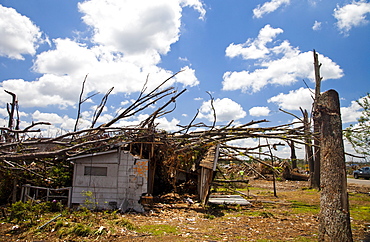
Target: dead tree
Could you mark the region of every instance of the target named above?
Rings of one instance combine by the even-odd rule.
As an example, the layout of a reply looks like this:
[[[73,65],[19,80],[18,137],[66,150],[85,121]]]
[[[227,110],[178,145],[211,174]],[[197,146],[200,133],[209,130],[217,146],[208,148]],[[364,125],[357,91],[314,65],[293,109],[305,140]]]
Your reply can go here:
[[[320,126],[320,135],[321,179],[321,197],[320,204],[321,210],[319,216],[319,241],[336,241],[349,242],[353,241],[351,232],[349,206],[347,190],[347,186],[344,149],[342,131],[342,124],[341,120],[339,98],[338,93],[334,90],[329,90],[321,95],[318,100],[314,114],[315,118]]]
[[[314,173],[314,160],[313,149],[312,144],[311,126],[308,116],[308,114],[307,110],[304,110],[304,112],[301,108],[301,111],[303,115],[304,130],[305,136],[305,153],[306,157],[305,157],[309,167],[309,171],[310,175]],[[314,179],[310,179],[310,187],[314,187]]]
[[[314,172],[310,174],[311,180],[312,180],[311,184],[313,188],[320,189],[320,142],[319,138],[320,126],[318,121],[314,119],[314,166],[313,168]],[[315,92],[314,105],[313,110],[316,110],[316,108],[318,101],[320,97],[321,87],[321,82],[322,78],[320,75],[320,69],[322,64],[320,62],[319,64],[318,55],[315,50],[313,51],[314,59],[315,83]]]
[[[15,94],[9,91],[5,90],[3,90],[7,93],[12,96],[12,101],[11,103],[7,103],[7,111],[9,116],[8,125],[8,129],[11,130],[18,130],[19,128],[19,121],[18,106],[18,102]],[[11,142],[18,138],[18,135],[13,133],[13,134],[8,132],[4,134],[6,142]],[[16,111],[17,119],[14,118],[15,114]]]
[[[296,169],[297,167],[297,159],[295,149],[294,141],[292,140],[289,142],[288,140],[288,144],[289,146],[291,151],[291,155],[292,169]]]

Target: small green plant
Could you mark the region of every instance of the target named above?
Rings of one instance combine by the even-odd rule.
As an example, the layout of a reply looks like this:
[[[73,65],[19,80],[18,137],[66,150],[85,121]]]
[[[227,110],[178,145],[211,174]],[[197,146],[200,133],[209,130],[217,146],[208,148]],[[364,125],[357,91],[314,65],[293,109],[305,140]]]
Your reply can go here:
[[[213,219],[216,217],[214,215],[210,214],[205,214],[204,213],[203,218],[208,219]]]
[[[83,205],[84,207],[89,209],[94,210],[97,208],[98,202],[96,201],[96,197],[94,195],[92,191],[84,191],[83,190],[82,195],[86,197]]]
[[[81,236],[83,237],[87,236],[91,234],[91,228],[83,224],[79,223],[77,223],[73,228],[72,226],[71,232],[77,235],[77,236]]]
[[[64,210],[64,208],[61,202],[55,200],[51,201],[45,202],[45,211],[50,212],[59,212]]]
[[[93,233],[90,227],[81,223],[76,223],[72,224],[63,224],[63,228],[62,226],[57,232],[57,236],[58,234],[59,238],[62,238],[69,235],[74,235],[84,237],[86,237],[92,234],[94,234]]]
[[[274,216],[271,212],[263,211],[259,213],[259,217],[260,216],[264,218],[273,218]]]
[[[57,220],[59,221],[56,221],[54,228],[55,231],[59,230],[59,229],[65,225],[63,221]]]
[[[136,229],[136,226],[129,220],[125,218],[118,218],[120,219],[116,219],[112,221],[113,224],[119,226],[124,227],[129,230],[133,230]]]

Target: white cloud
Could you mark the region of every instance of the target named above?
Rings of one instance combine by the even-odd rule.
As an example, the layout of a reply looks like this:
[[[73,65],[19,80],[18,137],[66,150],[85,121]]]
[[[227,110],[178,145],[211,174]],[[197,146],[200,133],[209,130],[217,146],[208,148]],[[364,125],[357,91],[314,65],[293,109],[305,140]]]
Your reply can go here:
[[[87,73],[88,75],[86,89],[87,93],[93,91],[106,92],[110,87],[115,87],[114,92],[125,92],[129,93],[133,92],[140,91],[145,82],[147,74],[151,74],[149,78],[156,81],[149,81],[149,89],[168,78],[172,73],[160,68],[156,66],[158,60],[148,63],[147,60],[143,63],[139,61],[125,58],[123,55],[113,53],[103,46],[97,46],[89,48],[84,45],[80,44],[68,39],[55,39],[56,49],[44,52],[37,56],[34,66],[34,70],[41,73],[51,73],[55,75],[68,75],[71,79],[75,80],[74,85],[79,87]]]
[[[8,113],[6,109],[4,108],[0,108],[0,115],[3,117],[7,117],[8,115]]]
[[[240,89],[244,92],[250,91],[255,92],[259,91],[265,86],[269,84],[284,85],[291,85],[300,79],[307,78],[314,81],[313,59],[313,55],[312,51],[302,52],[297,48],[292,47],[287,40],[270,47],[266,44],[272,43],[277,34],[282,33],[282,29],[274,29],[267,25],[260,30],[260,33],[256,40],[249,39],[244,45],[237,45],[231,44],[226,50],[226,55],[230,57],[242,56],[244,60],[257,59],[255,65],[257,68],[252,72],[245,70],[238,72],[233,72],[229,71],[223,74],[223,90],[235,90]],[[343,76],[343,72],[337,64],[327,57],[319,54],[319,60],[322,64],[321,73],[325,80],[330,79],[337,79]]]
[[[358,118],[362,115],[362,108],[357,102],[357,101],[351,101],[351,105],[348,107],[341,107],[341,112],[342,122],[345,123],[356,122]],[[358,101],[362,102],[363,102],[362,98]]]
[[[257,139],[248,138],[250,139],[244,139],[234,140],[226,143],[229,145],[240,147],[255,148],[259,146],[259,145],[263,145],[267,144],[265,138]],[[277,144],[282,144],[282,146],[277,146],[277,152],[276,150],[272,150],[273,154],[274,155],[281,158],[290,158],[291,152],[290,148],[289,147],[285,141],[278,139],[269,139],[268,142],[270,145]],[[298,158],[303,159],[304,159],[305,154],[304,153],[304,148],[300,145],[295,144],[297,145],[295,146],[300,148],[301,149],[296,149],[296,154]],[[270,156],[270,152],[267,147],[262,149],[262,153],[265,153],[260,157],[263,159]],[[258,149],[253,150],[258,152]]]
[[[0,119],[0,127],[7,127],[8,123],[9,122],[5,119]]]
[[[229,141],[226,143],[229,145],[239,147],[255,148],[259,146],[260,142],[261,141],[265,139],[260,140],[256,138],[249,138],[247,139],[240,139]],[[257,149],[256,149],[257,151],[259,150]],[[251,128],[253,127],[248,127]]]
[[[161,54],[166,54],[170,49],[170,45],[178,40],[180,31],[182,7],[191,7],[200,12],[202,17],[205,12],[201,2],[197,0],[177,1],[151,1],[145,0],[135,1],[91,0],[78,4],[80,11],[84,14],[83,19],[93,30],[93,41],[95,45],[89,46],[70,39],[53,39],[56,48],[39,54],[34,62],[33,71],[44,74],[44,76],[30,83],[17,81],[18,88],[8,80],[5,84],[19,91],[23,89],[33,94],[33,100],[26,105],[33,106],[44,106],[56,103],[64,107],[75,103],[81,88],[81,84],[87,74],[88,76],[85,88],[85,93],[98,92],[105,93],[109,88],[114,87],[112,94],[119,93],[131,93],[141,91],[149,73],[149,79],[146,90],[149,91],[156,87],[174,73],[157,66],[161,60]],[[172,79],[163,88],[167,87],[175,82],[188,86],[194,86],[199,84],[194,70],[185,65],[182,72]],[[50,83],[49,79],[66,79],[66,82]],[[44,101],[52,96],[57,97],[49,102]],[[47,95],[44,87],[48,88]],[[19,96],[26,96],[25,92]]]
[[[216,114],[216,121],[221,122],[226,121],[237,120],[245,117],[246,113],[241,106],[241,105],[232,100],[228,98],[225,98],[221,99],[215,99],[213,103],[213,106],[215,110]],[[199,118],[205,118],[210,121],[214,120],[213,112],[211,104],[211,100],[204,102],[203,103],[200,109]]]
[[[257,38],[253,40],[252,38],[248,39],[245,43],[236,45],[233,43],[229,45],[226,49],[226,56],[232,58],[236,57],[240,55],[244,59],[257,59],[267,57],[265,56],[271,52],[266,45],[267,44],[273,41],[273,40],[278,34],[283,33],[283,30],[279,28],[273,28],[269,25],[265,25],[260,31]]]
[[[49,133],[47,137],[50,137],[50,135],[54,135],[59,132],[60,132],[60,128],[61,129],[69,131],[73,130],[75,125],[76,120],[73,118],[68,117],[67,115],[61,116],[55,113],[43,113],[37,110],[30,116],[32,116],[32,120],[36,122],[49,122],[53,125],[49,126],[43,126],[44,131],[42,132],[45,133]],[[91,121],[84,119],[80,118],[82,119],[79,119],[78,129],[80,129],[87,128],[91,126]]]
[[[179,127],[177,126],[180,122],[180,121],[174,118],[170,121],[165,117],[157,119],[156,118],[156,123],[158,123],[157,129],[165,130],[171,132],[179,130]]]
[[[56,49],[43,52],[38,55],[35,61],[33,68],[36,71],[40,73],[46,73],[58,75],[73,75],[77,73],[87,73],[92,70],[98,61],[95,53],[87,48],[86,45],[80,44],[69,39],[54,39],[53,42],[55,43]]]
[[[56,125],[54,124],[59,124],[63,123],[64,119],[57,114],[55,113],[41,113],[41,112],[37,110],[31,115],[33,120],[44,122],[51,122],[49,123]]]
[[[126,54],[145,53],[155,51],[162,54],[167,53],[170,49],[170,45],[176,42],[179,37],[179,30],[181,23],[181,7],[178,1],[174,1],[160,0],[156,1],[144,0],[133,1],[125,0],[120,1],[108,0],[90,0],[78,4],[79,9],[84,15],[82,18],[85,23],[94,28],[94,33],[93,40],[97,43],[110,47],[114,50],[122,52]]]
[[[285,110],[299,110],[300,107],[309,111],[311,110],[313,101],[312,96],[315,94],[311,93],[315,90],[305,88],[301,88],[297,90],[292,90],[287,94],[285,94],[281,93],[276,96],[272,97],[267,101],[270,103],[274,103],[276,104],[281,108]]]
[[[186,86],[195,86],[199,84],[199,82],[196,77],[195,74],[195,70],[190,68],[187,66],[186,66],[182,68],[182,70],[183,72],[177,75],[179,76],[176,77],[176,81],[185,85]]]
[[[285,4],[287,5],[290,4],[290,0],[272,0],[269,2],[265,2],[262,6],[260,5],[257,6],[257,8],[253,9],[253,17],[258,18],[262,18],[263,15],[269,13],[273,12],[279,8],[281,6]]]
[[[313,27],[311,28],[315,31],[321,30],[321,27],[322,23],[317,21],[315,21]]]
[[[128,58],[120,54],[113,53],[103,46],[96,46],[91,48],[68,39],[56,39],[54,42],[56,46],[56,50],[49,50],[38,55],[34,63],[33,69],[40,73],[45,73],[42,77],[32,82],[28,82],[21,80],[10,80],[4,81],[2,85],[4,89],[12,90],[19,95],[20,99],[29,100],[23,105],[32,106],[45,106],[55,104],[65,107],[72,105],[77,101],[82,82],[87,74],[88,75],[85,87],[85,94],[93,92],[99,92],[104,93],[113,86],[114,88],[113,93],[129,93],[141,91],[141,90],[149,73],[148,90],[151,90],[174,73],[156,66],[158,60],[143,63],[139,61]],[[181,72],[168,83],[167,86],[173,84],[173,82],[181,83],[185,86],[194,86],[200,84],[195,75],[195,71],[186,65]]]
[[[21,79],[15,79],[3,81],[1,85],[3,89],[8,90],[16,94],[18,98],[20,106],[25,107],[45,107],[49,105],[56,105],[60,108],[64,108],[72,105],[78,100],[78,96],[80,91],[80,85],[76,86],[74,84],[70,77],[66,76],[58,76],[47,74],[35,81],[29,82],[25,81]],[[0,102],[4,103],[8,101],[8,97],[4,94],[0,93]]]
[[[350,31],[352,27],[357,27],[359,26],[368,24],[369,21],[366,19],[366,15],[370,13],[370,3],[369,3],[364,0],[357,1],[359,2],[353,1],[353,2],[342,7],[336,6],[338,7],[334,9],[334,13],[333,16],[337,19],[337,23],[336,24],[338,28],[342,33],[346,34]]]
[[[322,1],[320,0],[308,0],[309,4],[313,7],[316,7],[317,6],[319,1]]]
[[[17,12],[12,8],[8,8],[0,5],[0,37],[0,56],[5,56],[10,58],[23,60],[25,58],[21,55],[27,54],[34,55],[39,44],[43,42],[42,34],[37,26],[33,24],[31,20],[27,17],[22,15]]]
[[[149,115],[147,114],[139,114],[128,118],[119,120],[119,121],[112,126],[116,127],[125,127],[136,126],[140,124],[143,121],[149,117]]]
[[[198,0],[180,0],[181,5],[184,7],[192,7],[200,13],[199,19],[204,19],[206,12],[206,10],[205,10],[202,2]]]
[[[253,116],[259,117],[260,116],[268,116],[270,112],[270,109],[267,107],[254,107],[250,109],[249,112],[250,115]]]
[[[135,1],[125,0],[118,1],[114,0],[90,0],[78,4],[79,11],[85,15],[82,18],[85,23],[93,28],[93,40],[97,43],[110,47],[113,50],[122,52],[127,55],[142,53],[153,55],[154,53],[165,54],[170,50],[170,45],[176,42],[179,38],[182,13],[182,7],[191,7],[200,12],[200,18],[203,18],[206,12],[202,3],[198,0],[175,0],[171,1],[165,0],[139,0]]]

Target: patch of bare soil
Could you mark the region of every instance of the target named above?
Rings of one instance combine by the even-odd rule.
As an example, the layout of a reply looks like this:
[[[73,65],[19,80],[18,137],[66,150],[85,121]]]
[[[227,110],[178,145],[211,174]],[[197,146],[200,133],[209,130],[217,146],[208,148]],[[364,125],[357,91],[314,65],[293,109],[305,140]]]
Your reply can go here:
[[[319,192],[307,189],[309,182],[277,182],[277,197],[273,197],[272,182],[261,180],[252,180],[249,186],[249,190],[242,190],[244,194],[249,194],[252,205],[248,206],[221,205],[203,207],[196,203],[192,203],[176,194],[168,194],[151,206],[147,212],[143,214],[131,213],[123,214],[122,217],[127,219],[133,223],[137,229],[130,230],[123,227],[109,228],[109,223],[104,224],[107,233],[98,234],[91,234],[84,237],[72,236],[61,238],[49,227],[40,232],[27,233],[20,231],[16,233],[12,232],[11,228],[14,224],[4,223],[0,225],[0,241],[209,241],[317,241],[319,200]],[[360,218],[351,218],[353,236],[355,241],[364,241],[369,225],[370,211],[366,210],[368,214]],[[349,185],[349,193],[361,195],[354,203],[360,206],[369,206],[370,196],[369,198],[370,187],[355,185]],[[100,224],[91,224],[96,229],[103,225],[103,220]]]

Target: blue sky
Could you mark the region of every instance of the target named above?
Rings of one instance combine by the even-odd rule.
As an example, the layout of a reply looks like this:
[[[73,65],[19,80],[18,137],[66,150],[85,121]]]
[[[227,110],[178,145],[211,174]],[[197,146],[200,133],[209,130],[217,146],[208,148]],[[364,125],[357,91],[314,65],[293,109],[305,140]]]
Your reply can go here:
[[[49,0],[32,1],[24,0],[0,0],[0,89],[15,92],[18,96],[22,127],[26,127],[33,121],[50,121],[53,125],[44,128],[43,136],[73,129],[77,111],[77,103],[83,78],[88,74],[86,93],[102,93],[84,104],[80,129],[90,126],[92,115],[102,96],[109,88],[115,87],[99,123],[103,123],[113,118],[119,108],[123,108],[136,98],[149,73],[149,87],[154,87],[175,72],[183,70],[170,84],[180,90],[186,88],[187,92],[178,98],[176,110],[159,121],[159,128],[174,131],[177,124],[184,125],[188,124],[199,108],[200,113],[196,122],[213,123],[208,92],[214,96],[218,125],[225,124],[232,120],[239,124],[261,119],[271,120],[268,126],[292,122],[294,118],[280,112],[279,108],[300,115],[299,107],[311,109],[311,95],[304,81],[313,89],[313,48],[319,53],[319,59],[322,64],[322,91],[333,89],[338,91],[341,99],[343,126],[347,126],[360,115],[359,108],[354,101],[367,94],[370,89],[370,47],[368,43],[370,38],[370,2],[363,0],[352,1],[326,0],[271,0],[267,1],[223,0],[138,0],[134,1],[114,0],[65,1]],[[7,126],[6,103],[11,100],[9,95],[0,90],[0,125]],[[117,123],[118,126],[136,124],[151,113],[153,107],[140,115]]]

